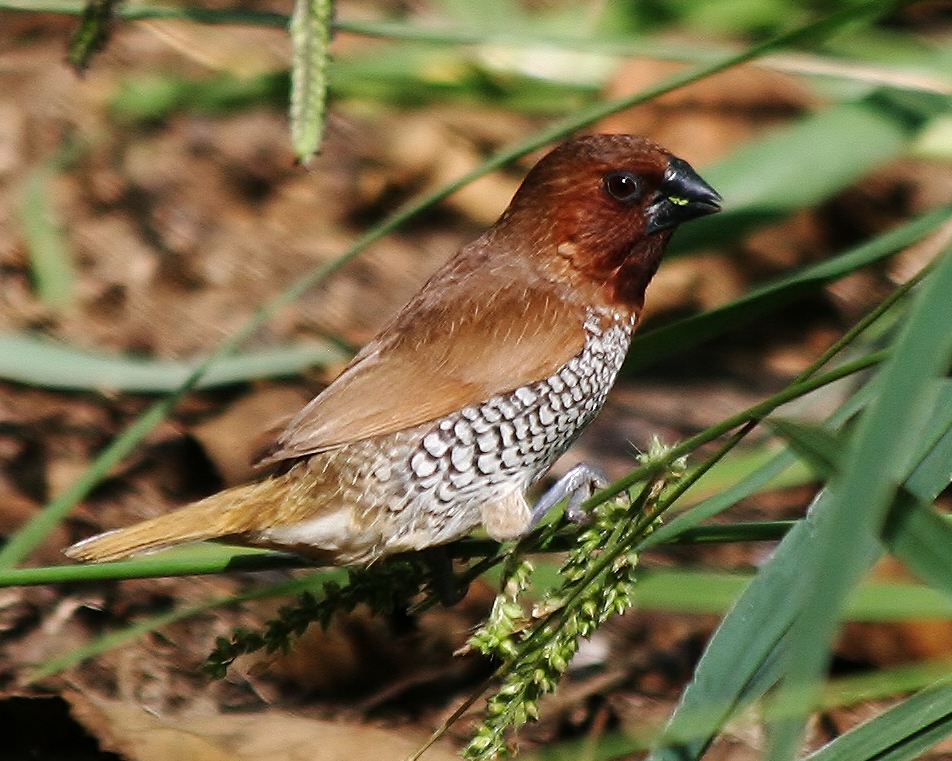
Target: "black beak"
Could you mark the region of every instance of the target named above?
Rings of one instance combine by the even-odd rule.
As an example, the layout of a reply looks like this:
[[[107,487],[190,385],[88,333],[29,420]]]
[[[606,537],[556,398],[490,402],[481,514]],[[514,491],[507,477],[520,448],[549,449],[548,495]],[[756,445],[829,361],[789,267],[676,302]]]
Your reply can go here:
[[[689,164],[681,159],[672,157],[655,201],[648,208],[646,213],[648,218],[646,233],[651,233],[674,227],[686,221],[720,211],[721,196],[697,174]]]

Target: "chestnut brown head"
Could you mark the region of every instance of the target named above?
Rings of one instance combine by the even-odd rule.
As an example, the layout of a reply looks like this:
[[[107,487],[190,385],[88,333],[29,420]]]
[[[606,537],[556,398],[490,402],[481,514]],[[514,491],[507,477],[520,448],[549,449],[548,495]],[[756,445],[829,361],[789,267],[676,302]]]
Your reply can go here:
[[[720,196],[688,164],[646,138],[627,135],[590,135],[565,142],[546,155],[529,173],[497,226],[499,232],[533,242],[532,253],[544,269],[559,268],[559,277],[574,276],[601,286],[611,302],[640,307],[645,287],[656,270],[668,240],[680,223],[720,210]]]

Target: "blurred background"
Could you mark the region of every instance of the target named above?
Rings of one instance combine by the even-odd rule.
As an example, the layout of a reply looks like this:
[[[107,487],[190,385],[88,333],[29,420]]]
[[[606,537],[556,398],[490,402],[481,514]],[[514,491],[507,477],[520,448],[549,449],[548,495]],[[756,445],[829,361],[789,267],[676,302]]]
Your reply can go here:
[[[281,20],[259,15],[231,25],[167,18],[113,21],[109,40],[81,74],[65,61],[79,6],[0,1],[0,537],[10,537],[74,480],[157,396],[180,385],[189,367],[310,269],[332,262],[368,229],[420,194],[437,189],[544,126],[596,103],[642,91],[691,66],[704,65],[851,4],[782,0],[641,1],[337,2],[324,147],[306,168],[296,161],[286,121],[291,47]],[[14,728],[13,746],[40,758],[169,758],[173,748],[190,747],[187,757],[296,758],[319,742],[333,758],[403,758],[489,672],[486,662],[451,654],[486,615],[495,590],[478,582],[461,605],[410,621],[351,614],[286,655],[241,661],[226,680],[209,684],[198,672],[215,639],[237,625],[260,625],[279,604],[270,600],[209,607],[281,576],[233,575],[63,586],[11,587],[0,592],[0,725]],[[952,199],[952,2],[906,3],[873,18],[857,17],[828,37],[736,67],[603,119],[585,130],[647,134],[696,167],[725,197],[725,214],[681,235],[648,291],[644,333],[727,305],[753,289],[867,242]],[[540,150],[471,183],[367,248],[254,332],[241,351],[272,363],[241,365],[231,378],[189,395],[29,554],[29,566],[59,565],[62,547],[90,533],[131,523],[253,476],[248,460],[412,294],[437,266],[496,219]],[[935,255],[925,244],[808,288],[769,311],[657,358],[633,359],[597,422],[552,473],[585,459],[620,478],[655,436],[674,444],[779,391],[857,320]],[[643,562],[664,575],[629,614],[611,623],[584,647],[562,689],[519,736],[524,751],[664,721],[725,606],[773,544],[753,542],[655,549]],[[952,628],[946,615],[884,623],[882,610],[848,625],[837,646],[835,668],[846,674],[952,654]],[[809,469],[803,466],[729,515],[736,522],[800,517],[816,488]],[[136,620],[149,631],[34,681],[35,668]],[[732,462],[696,487],[694,503],[771,455],[775,442],[755,434]],[[828,711],[811,728],[819,744],[882,707],[869,703]],[[762,737],[744,726],[720,739],[709,758],[759,758]],[[800,404],[799,414],[818,419],[838,406],[850,389],[835,387]],[[214,2],[201,6],[212,11],[288,14],[286,2]],[[449,756],[478,717],[476,706],[432,757]],[[894,563],[876,571],[889,582],[907,579]]]

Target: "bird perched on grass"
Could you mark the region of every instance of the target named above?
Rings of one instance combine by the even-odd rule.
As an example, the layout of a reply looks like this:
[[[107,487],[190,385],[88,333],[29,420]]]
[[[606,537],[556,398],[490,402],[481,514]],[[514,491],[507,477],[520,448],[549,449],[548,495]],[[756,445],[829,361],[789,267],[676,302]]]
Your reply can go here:
[[[598,413],[617,375],[643,307],[645,291],[678,224],[719,210],[720,197],[688,164],[648,139],[626,135],[591,135],[567,141],[542,158],[528,174],[499,221],[440,268],[402,310],[360,352],[333,383],[301,410],[259,462],[278,465],[276,473],[258,482],[228,489],[174,512],[81,541],[67,550],[69,557],[85,561],[114,560],[186,542],[215,539],[294,552],[327,564],[367,563],[389,554],[431,548],[462,537],[480,525],[495,539],[517,538],[536,525],[551,507],[568,496],[570,516],[599,483],[595,472],[583,465],[574,467],[532,506],[525,495]]]

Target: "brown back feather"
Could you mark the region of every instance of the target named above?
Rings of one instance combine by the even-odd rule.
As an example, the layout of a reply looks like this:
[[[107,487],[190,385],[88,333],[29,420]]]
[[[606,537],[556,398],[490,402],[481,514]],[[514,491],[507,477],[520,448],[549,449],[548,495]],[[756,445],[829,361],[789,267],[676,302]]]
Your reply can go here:
[[[584,343],[584,308],[555,284],[524,272],[524,263],[518,258],[472,272],[481,249],[489,247],[485,239],[478,240],[441,269],[383,331],[365,347],[335,381],[300,412],[259,463],[263,465],[332,449],[358,440],[388,434],[440,418],[453,411],[547,377],[580,351]]]

